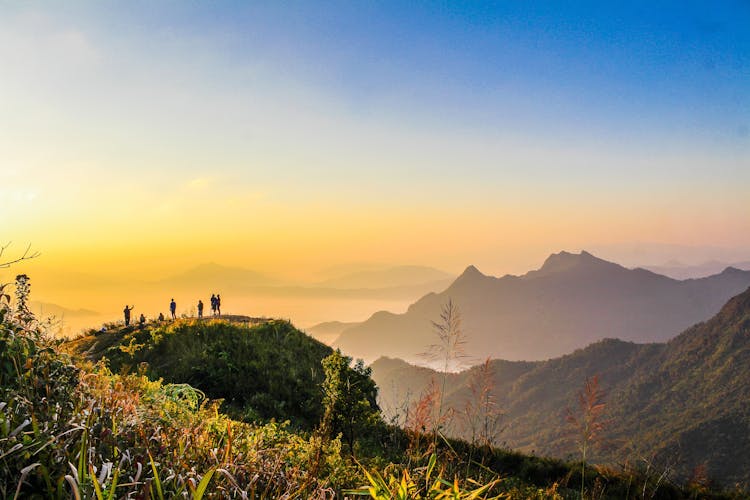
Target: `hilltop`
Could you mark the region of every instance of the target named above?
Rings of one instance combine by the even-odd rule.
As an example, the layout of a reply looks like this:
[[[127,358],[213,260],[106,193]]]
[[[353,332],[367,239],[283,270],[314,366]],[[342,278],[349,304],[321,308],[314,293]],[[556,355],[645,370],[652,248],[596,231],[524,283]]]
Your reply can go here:
[[[575,455],[574,443],[567,437],[566,408],[575,405],[576,395],[586,377],[598,375],[607,394],[607,414],[611,421],[606,431],[608,444],[597,452],[597,460],[610,463],[620,463],[645,457],[662,468],[669,468],[687,479],[696,468],[704,467],[707,474],[725,484],[750,484],[750,371],[750,288],[727,302],[715,316],[690,328],[666,343],[638,344],[615,339],[605,339],[561,357],[538,362],[491,361],[493,396],[504,413],[501,433],[496,437],[511,448],[564,458]],[[437,373],[427,368],[413,366],[399,360],[382,358],[373,363],[373,376],[381,390],[381,404],[386,411],[395,411],[406,395],[418,396]],[[446,396],[451,407],[462,409],[472,396],[468,386],[481,367],[448,375]],[[455,435],[467,437],[468,429],[454,428]]]
[[[469,266],[444,292],[427,294],[401,314],[379,311],[364,322],[344,329],[334,344],[347,354],[372,361],[381,356],[397,357],[413,363],[424,362],[418,355],[433,343],[432,321],[439,317],[441,308],[450,298],[462,312],[468,359],[479,360],[489,357],[511,360],[541,360],[561,356],[605,338],[615,338],[632,342],[665,342],[687,328],[716,314],[727,300],[750,286],[750,272],[731,268],[710,277],[679,281],[642,269],[628,269],[583,251],[579,254],[564,252],[550,255],[540,268],[519,276],[508,275],[498,278],[483,274],[475,266]]]
[[[225,411],[234,417],[249,420],[291,420],[295,426],[310,429],[318,423],[323,413],[319,387],[323,380],[322,360],[333,352],[331,348],[298,330],[289,321],[233,316],[220,319],[190,320],[148,323],[145,327],[113,325],[105,332],[95,331],[64,344],[69,351],[96,362],[106,357],[110,369],[115,372],[128,372],[143,369],[150,378],[163,380],[168,383],[186,383],[202,391],[211,399],[223,399]]]

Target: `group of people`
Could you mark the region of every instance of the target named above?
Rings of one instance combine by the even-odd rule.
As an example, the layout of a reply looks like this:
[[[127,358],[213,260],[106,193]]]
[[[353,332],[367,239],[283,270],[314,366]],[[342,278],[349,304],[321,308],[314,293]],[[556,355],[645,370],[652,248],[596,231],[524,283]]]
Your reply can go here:
[[[210,301],[212,314],[214,316],[221,316],[221,298],[219,294],[212,294]],[[134,305],[130,306],[126,305],[123,311],[124,316],[125,326],[129,326],[131,321],[131,312],[134,308]],[[169,305],[172,320],[176,319],[176,303],[173,297]],[[199,299],[197,306],[198,318],[203,318],[204,303]],[[139,325],[144,325],[146,321],[145,315],[141,314],[138,321]],[[164,321],[165,319],[163,313],[159,313],[158,321]]]
[[[219,294],[212,294],[210,301],[211,305],[212,315],[215,316],[221,316],[221,299]],[[204,305],[201,299],[200,301],[199,299],[197,307],[198,314],[198,318],[203,318]]]

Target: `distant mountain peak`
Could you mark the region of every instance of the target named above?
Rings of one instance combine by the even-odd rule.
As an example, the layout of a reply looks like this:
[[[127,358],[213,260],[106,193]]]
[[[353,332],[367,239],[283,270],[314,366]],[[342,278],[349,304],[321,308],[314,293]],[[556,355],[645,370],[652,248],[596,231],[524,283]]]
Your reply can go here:
[[[551,254],[545,261],[539,271],[548,272],[559,272],[583,266],[599,265],[603,264],[616,265],[596,257],[587,251],[583,250],[578,254],[563,251]]]
[[[729,274],[739,274],[744,273],[746,272],[736,267],[731,266],[727,266],[720,274],[726,275]]]
[[[469,265],[464,271],[461,275],[479,275],[484,276],[478,269],[478,268],[473,265]]]
[[[466,280],[482,278],[487,277],[482,273],[473,265],[469,265],[463,272],[459,277],[457,281],[461,280],[465,281]]]

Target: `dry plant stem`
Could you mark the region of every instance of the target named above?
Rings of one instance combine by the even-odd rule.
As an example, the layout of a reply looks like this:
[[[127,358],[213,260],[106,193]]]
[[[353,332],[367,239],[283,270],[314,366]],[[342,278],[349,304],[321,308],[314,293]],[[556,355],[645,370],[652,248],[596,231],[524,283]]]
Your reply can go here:
[[[604,431],[608,422],[602,418],[607,405],[604,401],[605,393],[600,389],[598,374],[586,379],[583,388],[578,395],[578,407],[575,413],[568,408],[566,419],[577,435],[578,446],[581,453],[581,498],[583,498],[585,487],[585,475],[586,463],[590,447],[601,440]]]
[[[0,268],[7,268],[16,263],[26,260],[32,259],[37,257],[42,254],[37,251],[31,252],[31,244],[29,244],[22,255],[15,259],[8,261],[4,262],[0,262]],[[11,244],[13,242],[10,242],[5,245],[0,247],[0,259],[5,251]]]
[[[450,298],[442,308],[439,322],[432,322],[433,329],[438,338],[438,342],[430,346],[428,351],[425,355],[429,360],[442,360],[443,364],[441,390],[438,395],[438,414],[433,426],[433,437],[435,441],[443,415],[443,406],[447,375],[452,362],[454,363],[465,356],[464,348],[466,341],[461,326],[461,314],[457,307]]]

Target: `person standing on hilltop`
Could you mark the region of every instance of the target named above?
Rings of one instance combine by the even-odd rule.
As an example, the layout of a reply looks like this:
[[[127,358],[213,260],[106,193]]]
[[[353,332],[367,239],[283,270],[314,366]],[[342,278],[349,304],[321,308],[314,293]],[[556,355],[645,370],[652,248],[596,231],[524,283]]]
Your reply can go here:
[[[139,318],[139,326],[142,328],[145,324],[146,320],[145,315],[141,313],[140,317]]]
[[[125,326],[129,326],[130,322],[131,315],[131,311],[134,309],[134,305],[129,307],[126,305],[123,311],[125,323]]]
[[[214,316],[216,316],[216,308],[217,310],[216,303],[216,298],[215,294],[212,294],[211,299],[210,298],[212,314]]]
[[[216,296],[216,308],[218,316],[222,315],[221,314],[221,310],[220,308],[221,306],[221,301],[220,296],[218,293]]]
[[[176,304],[173,298],[172,297],[170,304],[170,308],[171,316],[173,320],[176,319]]]
[[[198,319],[203,318],[203,313],[204,305],[202,301],[202,300],[199,299],[197,307],[198,315]]]

